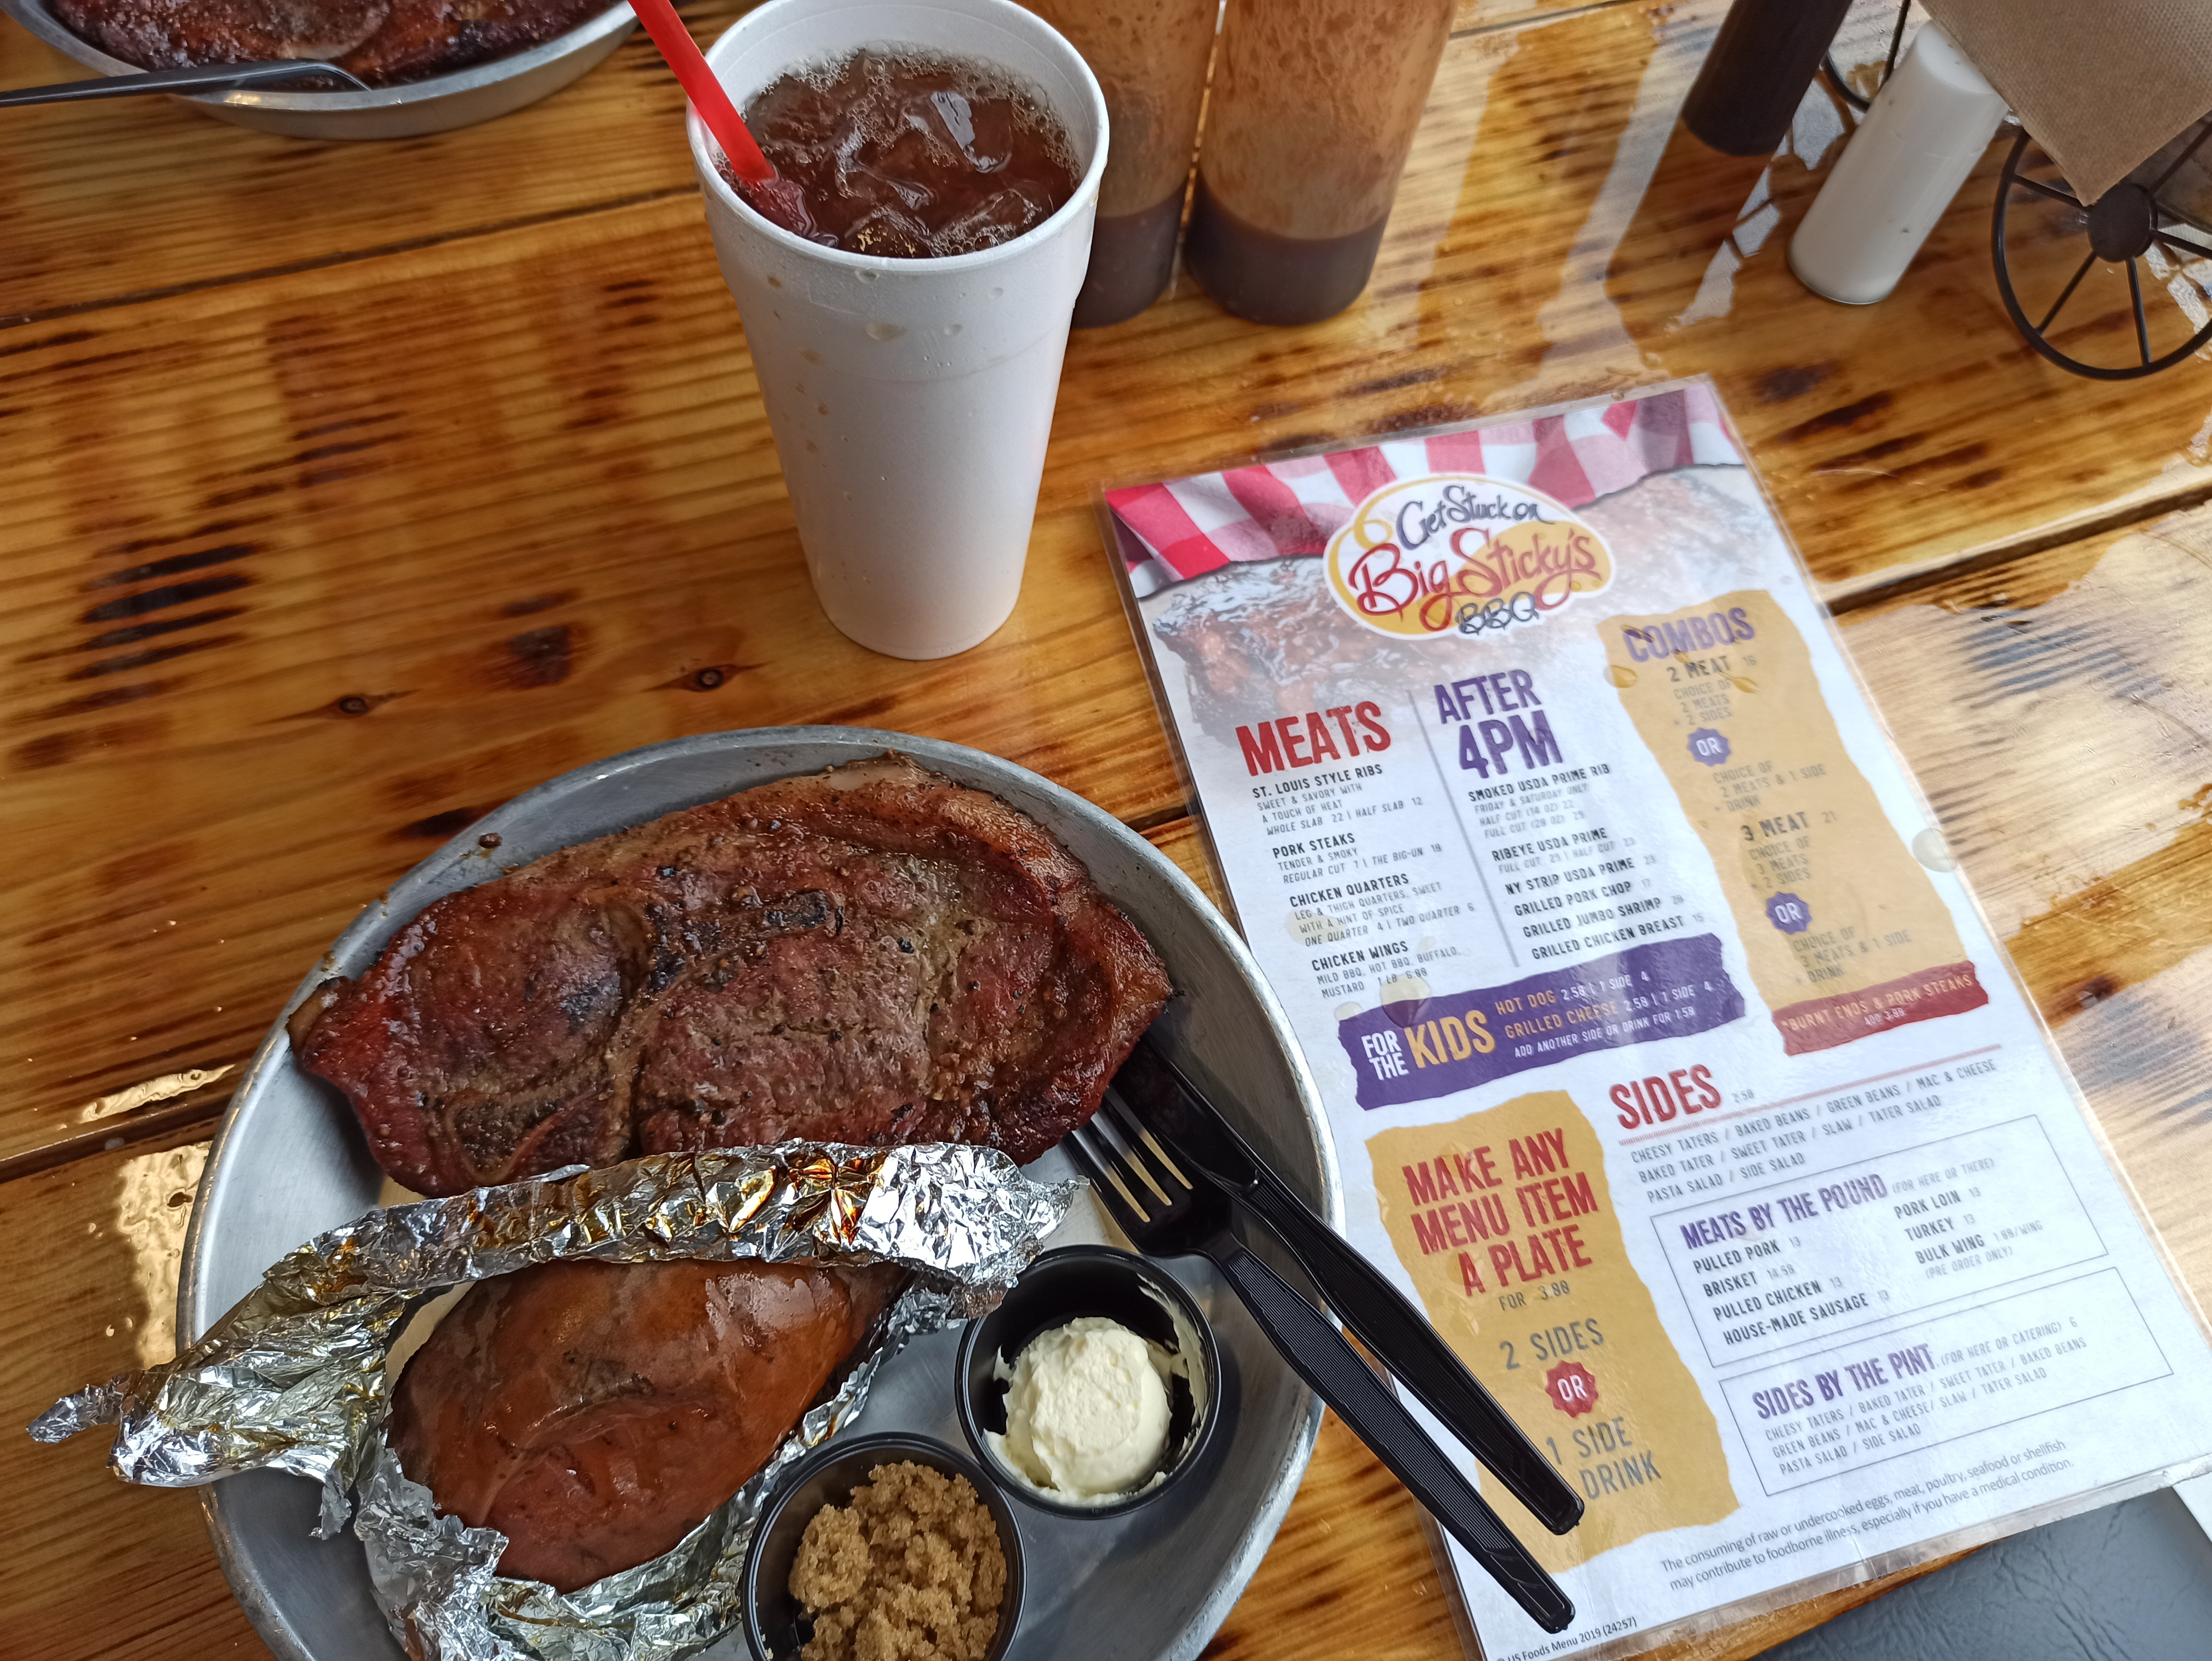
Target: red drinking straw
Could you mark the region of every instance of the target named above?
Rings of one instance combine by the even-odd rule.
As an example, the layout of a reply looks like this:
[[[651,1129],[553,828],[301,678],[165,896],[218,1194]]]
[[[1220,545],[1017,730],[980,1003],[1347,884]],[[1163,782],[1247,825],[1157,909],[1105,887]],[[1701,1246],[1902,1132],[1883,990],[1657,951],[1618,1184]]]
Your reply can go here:
[[[672,0],[631,0],[633,9],[678,78],[689,100],[740,178],[758,186],[778,177],[677,12]]]

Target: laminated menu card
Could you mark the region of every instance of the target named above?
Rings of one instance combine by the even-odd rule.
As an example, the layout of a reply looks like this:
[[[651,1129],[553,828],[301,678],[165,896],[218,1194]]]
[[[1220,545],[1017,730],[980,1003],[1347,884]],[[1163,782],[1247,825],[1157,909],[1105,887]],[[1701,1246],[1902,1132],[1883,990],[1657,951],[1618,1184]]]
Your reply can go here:
[[[1492,1482],[1484,1492],[1577,1603],[1577,1625],[1555,1639],[1534,1628],[1454,1544],[1442,1549],[1489,1661],[1623,1652],[2190,1475],[2212,1463],[2212,1357],[2056,1054],[1875,715],[1710,385],[1694,383],[1103,494],[1127,606],[1242,929],[1286,1011],[1326,1104],[1345,1177],[1349,1238],[1408,1294],[1587,1501],[1580,1527],[1555,1538]]]

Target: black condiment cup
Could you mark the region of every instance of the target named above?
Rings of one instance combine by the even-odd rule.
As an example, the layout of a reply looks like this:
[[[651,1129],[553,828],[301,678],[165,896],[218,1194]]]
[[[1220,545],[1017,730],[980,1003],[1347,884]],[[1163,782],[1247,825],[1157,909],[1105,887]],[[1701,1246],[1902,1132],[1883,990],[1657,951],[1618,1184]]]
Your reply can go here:
[[[963,1431],[978,1457],[1007,1493],[1054,1516],[1093,1519],[1121,1516],[1158,1497],[1198,1463],[1221,1416],[1221,1364],[1214,1337],[1200,1309],[1180,1284],[1147,1258],[1103,1244],[1064,1247],[1038,1256],[994,1312],[970,1323],[963,1336],[955,1372],[956,1406]],[[1184,1359],[1193,1377],[1170,1379],[1169,1431],[1160,1479],[1117,1498],[1087,1503],[1058,1499],[1009,1466],[992,1448],[986,1433],[1005,1435],[1007,1382],[998,1376],[1000,1361],[1011,1372],[1023,1349],[1036,1337],[1082,1315],[1106,1317]]]
[[[1023,1600],[1023,1552],[1017,1519],[995,1480],[966,1455],[931,1439],[896,1432],[831,1441],[795,1463],[769,1500],[756,1526],[742,1571],[744,1629],[757,1661],[796,1661],[812,1626],[789,1590],[790,1573],[805,1528],[823,1506],[847,1506],[854,1490],[869,1483],[874,1468],[910,1461],[969,1481],[991,1512],[1007,1566],[998,1630],[984,1661],[1003,1661],[1018,1622]]]

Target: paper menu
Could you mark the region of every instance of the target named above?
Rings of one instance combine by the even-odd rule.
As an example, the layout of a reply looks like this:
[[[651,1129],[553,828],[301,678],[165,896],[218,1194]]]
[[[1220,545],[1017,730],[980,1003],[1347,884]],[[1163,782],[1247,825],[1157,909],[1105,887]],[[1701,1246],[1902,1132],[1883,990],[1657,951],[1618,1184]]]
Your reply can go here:
[[[1559,1640],[1540,1634],[1456,1553],[1460,1583],[1492,1661],[1646,1646],[1657,1630],[1935,1553],[1944,1539],[2187,1473],[2212,1454],[2204,1342],[2084,1122],[2075,1092],[1935,835],[1707,385],[1689,383],[1512,420],[1105,493],[1132,615],[1244,933],[1288,1012],[1326,1101],[1346,1175],[1350,1238],[1397,1280],[1587,1498],[1583,1528],[1554,1542],[1491,1483],[1493,1502],[1566,1585],[1582,1618]]]

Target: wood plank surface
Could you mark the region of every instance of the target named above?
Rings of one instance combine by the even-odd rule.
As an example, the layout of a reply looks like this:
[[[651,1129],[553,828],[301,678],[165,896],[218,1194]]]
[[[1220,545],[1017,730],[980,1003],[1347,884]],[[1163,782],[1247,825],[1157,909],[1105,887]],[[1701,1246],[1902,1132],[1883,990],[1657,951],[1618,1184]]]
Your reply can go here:
[[[124,1485],[106,1469],[107,1433],[95,1432],[54,1447],[17,1433],[0,1437],[0,1531],[12,1546],[0,1559],[0,1607],[9,1619],[9,1652],[55,1658],[266,1655],[217,1567],[195,1496]],[[106,1152],[11,1183],[0,1216],[0,1273],[36,1293],[0,1306],[0,1425],[21,1426],[66,1390],[167,1355],[185,1219],[207,1143],[156,1139],[127,1150]],[[1205,1653],[1214,1658],[1279,1656],[1289,1629],[1311,1653],[1369,1656],[1378,1661],[1451,1661],[1460,1654],[1449,1601],[1432,1565],[1413,1501],[1332,1414],[1328,1416],[1306,1481],[1249,1590]],[[1667,1661],[1732,1661],[1755,1650],[1717,1648],[1665,1651]]]
[[[1841,308],[1804,292],[1785,269],[1787,233],[1841,146],[1840,106],[1815,88],[1790,142],[1771,162],[1716,156],[1677,128],[1674,115],[1723,8],[1719,0],[1571,10],[1455,40],[1439,78],[1375,283],[1346,317],[1306,331],[1256,331],[1189,290],[1133,322],[1077,338],[1054,460],[1094,475],[1158,472],[1387,426],[1471,417],[1686,373],[1716,374],[1818,572],[1832,582],[1978,545],[2065,515],[2204,487],[2203,402],[2186,371],[2116,386],[2071,379],[2027,351],[2002,313],[1989,270],[1986,221],[1996,152],[1969,183],[1897,295],[1879,307]],[[301,258],[355,258],[429,236],[493,234],[520,264],[542,258],[528,222],[690,189],[672,88],[635,41],[605,69],[533,110],[477,128],[398,145],[307,145],[225,127],[180,109],[131,100],[27,113],[37,161],[0,184],[8,313],[33,315],[247,275]],[[2124,327],[2117,275],[2100,272],[2100,299],[2075,302],[2087,335]],[[683,279],[713,282],[695,221],[667,248]],[[708,9],[694,22],[702,34],[734,13]],[[113,235],[126,192],[132,238]]]
[[[35,1150],[77,1129],[89,1104],[149,1079],[240,1062],[336,932],[394,878],[489,807],[560,771],[638,745],[701,730],[801,722],[884,726],[976,744],[1054,776],[1141,825],[1182,803],[1078,473],[1054,473],[1022,612],[987,646],[951,662],[914,666],[867,654],[831,630],[811,596],[734,313],[687,201],[641,204],[576,222],[84,316],[66,344],[30,346],[3,369],[40,408],[0,419],[17,466],[59,483],[53,495],[0,502],[13,602],[0,622],[6,841],[30,870],[0,965],[0,1032],[19,1086],[0,1107],[0,1157]],[[396,326],[420,346],[422,368],[392,386],[383,339]],[[96,444],[114,459],[100,478],[72,475],[70,459]],[[119,362],[89,400],[82,359]],[[137,404],[154,375],[177,396]]]
[[[1254,450],[1444,418],[1682,372],[1715,372],[1817,571],[1840,582],[2137,488],[2195,489],[2169,435],[2203,424],[2185,369],[2133,392],[2126,421],[2013,339],[1984,290],[1977,216],[1957,208],[1905,290],[1887,307],[1846,313],[1798,289],[1770,234],[1735,277],[1735,309],[1681,323],[1707,289],[1701,237],[1734,235],[1744,168],[1669,132],[1714,5],[1671,13],[1625,4],[1454,41],[1371,292],[1341,319],[1307,331],[1258,331],[1186,292],[1134,321],[1073,342],[1023,606],[998,638],[951,665],[906,666],[858,651],[811,605],[738,326],[687,193],[0,331],[0,439],[33,488],[0,502],[9,670],[0,685],[1,829],[37,875],[0,961],[0,1032],[21,1081],[0,1111],[0,1161],[78,1146],[93,1106],[142,1084],[240,1062],[287,989],[357,908],[477,812],[549,776],[638,743],[729,725],[877,721],[991,747],[1148,824],[1182,802],[1100,553],[1086,498],[1098,479],[1192,470]],[[1968,458],[2002,445],[2014,475],[1988,497],[1939,469],[1909,479],[1848,460],[1870,443]],[[452,161],[508,171],[507,122],[426,148],[375,147],[395,178]],[[144,266],[183,255],[191,193],[150,189]],[[44,202],[11,246],[69,273],[79,245],[38,239],[70,214]],[[201,122],[216,174],[261,139]],[[1772,167],[1777,199],[1794,210],[1813,175],[1789,156]],[[269,199],[301,202],[321,175],[311,168]]]
[[[153,100],[14,112],[0,186],[0,837],[16,873],[0,938],[0,1269],[20,1291],[0,1317],[0,1413],[19,1425],[60,1390],[165,1354],[185,1205],[211,1116],[286,993],[359,907],[478,813],[548,776],[639,743],[727,727],[826,721],[885,726],[978,745],[1042,771],[1120,814],[1218,896],[1115,599],[1089,502],[1093,486],[1701,373],[1714,376],[1910,760],[2179,1268],[2212,1285],[2212,1231],[2183,1144],[2212,1107],[2202,1068],[2212,1015],[2212,641],[2204,637],[2212,512],[2187,509],[2212,490],[2212,417],[2200,362],[2120,386],[2073,380],[2027,351],[2003,317],[1988,263],[1994,147],[1890,301],[1851,310],[1810,296],[1786,271],[1787,237],[1840,149],[1847,118],[1816,86],[1781,153],[1747,162],[1705,151],[1674,119],[1725,2],[1464,0],[1372,285],[1341,319],[1294,332],[1230,319],[1185,280],[1144,317],[1072,341],[1022,606],[994,640],[949,664],[896,664],[845,642],[812,605],[739,327],[704,238],[672,77],[641,38],[567,92],[484,127],[392,145],[312,144],[244,131]],[[116,1484],[94,1439],[49,1450],[0,1438],[0,1648],[58,1658],[264,1653],[220,1579],[193,1500]],[[1407,1497],[1332,1418],[1279,1541],[1208,1653],[1456,1657],[1450,1614]],[[1739,1661],[1908,1577],[1897,1576],[1663,1648],[1668,1661]],[[2122,328],[2118,268],[2101,268],[2068,315],[2069,342],[2088,351]],[[76,66],[0,24],[0,86],[72,77]],[[2080,259],[2065,225],[2046,223],[2021,256],[2032,283]],[[745,0],[703,0],[686,15],[710,39]]]
[[[0,321],[49,319],[91,306],[196,284],[236,281],[298,264],[317,264],[602,210],[651,196],[691,194],[695,179],[680,125],[685,104],[672,74],[641,31],[576,83],[526,109],[474,128],[399,142],[304,141],[221,124],[177,100],[152,98],[40,106],[10,113],[11,167],[0,175]],[[80,79],[90,71],[11,23],[0,24],[0,88]],[[1461,0],[1454,30],[1495,27],[1581,7],[1583,0]],[[683,11],[694,38],[708,45],[756,0],[691,0]]]
[[[0,1607],[9,1618],[9,1652],[55,1657],[266,1654],[216,1567],[195,1497],[123,1485],[106,1469],[106,1432],[45,1447],[16,1433],[0,1438],[0,1530],[13,1548],[0,1557]],[[0,1270],[21,1282],[39,1262],[38,1297],[0,1306],[0,1424],[20,1427],[66,1390],[166,1354],[187,1203],[207,1145],[155,1143],[100,1154],[13,1183],[0,1215]],[[1412,1657],[1452,1653],[1451,1612],[1428,1559],[1411,1497],[1330,1415],[1309,1477],[1249,1596],[1208,1654],[1278,1654],[1281,1621],[1291,1614],[1349,1653]],[[1372,1600],[1380,1593],[1399,1611],[1386,1642],[1371,1646]]]
[[[1900,744],[1913,758],[1951,844],[2050,1021],[2059,1023],[2212,945],[2209,817],[2212,813],[2212,510],[2191,509],[2113,533],[2068,542],[1844,615],[1845,637]]]
[[[196,285],[249,279],[256,274],[580,213],[642,197],[696,192],[681,124],[684,103],[672,73],[641,31],[580,81],[528,108],[473,128],[395,142],[307,141],[226,125],[173,98],[131,98],[10,110],[8,168],[0,171],[0,320],[46,321],[87,307]],[[92,73],[9,21],[0,23],[0,87],[81,79]],[[684,9],[696,38],[710,41],[747,9],[751,0],[696,0]]]
[[[2203,1204],[2203,1164],[2191,1140],[2212,1108],[2203,1059],[2212,1041],[2212,508],[2201,508],[2041,550],[1844,613],[1844,637],[1888,726],[1927,788],[1939,824],[2057,1038],[2121,1169],[2185,1288],[2212,1287],[2212,1215]],[[1956,1559],[1948,1557],[1645,1652],[1657,1661],[1741,1661]],[[1355,1591],[1312,1561],[1279,1583],[1271,1574],[1296,1548],[1273,1554],[1223,1634],[1249,1646],[1285,1608],[1330,1612]],[[1449,1616],[1405,1586],[1358,1605],[1386,1652],[1447,1658],[1456,1653]],[[1215,881],[1196,827],[1186,820],[1152,832],[1152,840],[1202,880]],[[1376,1541],[1376,1561],[1401,1561],[1421,1544],[1411,1515],[1396,1524],[1397,1544]]]
[[[1260,335],[1187,293],[1128,323],[1076,338],[1063,388],[1054,455],[1116,478],[1201,470],[1255,453],[1313,447],[1346,435],[1458,421],[1687,374],[1712,374],[1817,577],[1840,592],[2069,520],[2135,514],[2206,490],[2206,399],[2193,366],[2145,381],[2101,384],[2069,376],[2032,353],[2005,319],[1990,271],[1988,216],[2002,148],[1992,146],[1893,297],[1876,307],[1843,307],[1809,294],[1786,269],[1787,238],[1840,150],[1846,127],[1837,100],[1814,88],[1783,150],[1769,161],[1717,156],[1680,128],[1674,115],[1723,8],[1696,0],[1674,7],[1617,6],[1455,39],[1447,53],[1371,284],[1359,302],[1329,324]],[[2095,272],[2067,315],[2087,338],[2124,327],[2124,280],[2115,269]],[[1139,366],[1170,361],[1182,372],[1164,386]],[[2053,239],[2045,259],[2078,258],[2081,245]]]
[[[2212,839],[2204,835],[2212,780],[2212,607],[2206,603],[2212,510],[2199,510],[2038,551],[1846,614],[1845,639],[1906,757],[1920,770],[1950,843],[2058,1037],[2123,1169],[2186,1285],[2212,1285],[2212,1219],[2202,1204],[2201,1161],[2177,1156],[2177,1143],[2212,1110],[2202,1062],[2212,1034]],[[1956,1559],[1945,1558],[1647,1652],[1656,1661],[1741,1661]],[[1249,1652],[1284,1615],[1341,1620],[1344,1582],[1288,1544],[1272,1555],[1218,1640],[1222,1653]],[[1361,1603],[1347,1623],[1384,1654],[1448,1658],[1457,1653],[1448,1611],[1405,1585]],[[1178,824],[1152,833],[1157,845],[1210,879],[1196,829]],[[1396,1522],[1397,1544],[1377,1542],[1379,1561],[1401,1561],[1420,1543],[1411,1516]],[[2051,764],[2023,765],[2023,749]]]
[[[524,110],[473,128],[395,142],[304,141],[222,124],[175,99],[143,98],[40,106],[9,112],[10,167],[0,173],[0,320],[37,319],[186,285],[237,280],[299,263],[318,263],[588,211],[652,195],[692,192],[694,174],[680,126],[684,104],[672,75],[641,31],[574,84]],[[92,72],[10,21],[0,22],[0,88],[80,80]],[[1461,0],[1455,30],[1497,27],[1583,7],[1584,0]],[[756,0],[691,0],[682,9],[694,38],[710,44]]]
[[[2172,1159],[2173,1139],[2206,1110],[2201,1063],[2212,1000],[2212,939],[2176,932],[2166,945],[2179,957],[2114,975],[2112,989],[2071,1012],[2049,995],[2075,970],[2020,944],[2067,885],[2116,877],[2123,897],[2155,910],[2161,867],[2146,854],[2181,837],[2191,820],[2176,806],[2161,831],[2130,787],[2173,791],[2212,767],[2188,700],[2212,697],[2212,660],[2194,639],[2206,609],[2191,605],[2212,530],[2210,510],[2039,552],[1846,616],[1846,638],[1909,757],[1933,781],[1944,828],[2038,995],[2063,1022],[2061,1040],[2155,1220],[2192,1279],[2212,1275],[2212,1257],[2190,1163]],[[61,1389],[133,1364],[164,1342],[156,1325],[172,1295],[179,1209],[167,1202],[190,1184],[192,1153],[157,1144],[106,1153],[9,1184],[0,1215],[0,1271],[37,1287],[0,1329],[0,1406],[21,1421]],[[44,1451],[19,1441],[0,1462],[1,1527],[32,1546],[0,1573],[0,1607],[33,1609],[33,1633],[65,1654],[171,1653],[204,1634],[251,1652],[253,1642],[220,1583],[190,1500],[115,1485],[88,1445]],[[1332,1420],[1278,1544],[1210,1651],[1216,1655],[1275,1653],[1291,1626],[1382,1656],[1448,1658],[1457,1653],[1449,1610],[1403,1491]],[[131,1542],[149,1567],[150,1593],[94,1598],[92,1629],[76,1597],[37,1598],[90,1519],[95,1537]],[[1854,1588],[1654,1652],[1669,1661],[1738,1661],[1898,1583],[1903,1577]],[[2106,754],[2109,764],[2045,796],[1990,734],[2047,727],[2057,755]],[[1212,883],[1193,821],[1178,818],[1150,835],[1205,885]],[[89,1239],[59,1275],[28,1268],[50,1241]],[[2182,888],[2201,893],[2212,877],[2200,867]],[[2087,731],[2109,734],[2101,751],[2082,739]]]
[[[1507,27],[1537,20],[1547,15],[1589,8],[1593,0],[1456,0],[1450,28],[1456,33]],[[1595,0],[1595,4],[1626,3],[1628,0]]]
[[[63,1392],[131,1368],[170,1348],[178,1265],[191,1197],[206,1149],[204,1141],[173,1146],[158,1139],[128,1151],[106,1153],[8,1183],[0,1208],[0,1273],[18,1293],[0,1304],[0,1528],[9,1546],[0,1556],[0,1599],[9,1656],[67,1658],[263,1657],[267,1654],[217,1567],[196,1496],[125,1486],[106,1470],[106,1432],[51,1447],[32,1442],[21,1427]]]
[[[13,1547],[0,1557],[0,1606],[9,1616],[9,1653],[56,1657],[265,1654],[217,1569],[193,1495],[133,1488],[106,1470],[106,1432],[48,1448],[17,1433],[0,1437],[0,1532]],[[0,1218],[0,1274],[39,1286],[38,1296],[0,1305],[0,1425],[21,1426],[64,1391],[167,1354],[185,1218],[206,1143],[147,1146],[102,1153],[10,1183]],[[1414,1657],[1452,1652],[1451,1616],[1406,1492],[1331,1415],[1326,1421],[1311,1473],[1247,1599],[1208,1654],[1277,1654],[1282,1620],[1293,1615],[1348,1653]],[[1364,1642],[1378,1594],[1400,1612],[1383,1645]]]
[[[1948,840],[2071,1065],[2151,1220],[2196,1296],[2212,1286],[2212,1214],[2203,1206],[2203,1165],[2191,1138],[2212,1101],[2204,1062],[2212,1037],[2212,508],[2196,508],[2116,532],[2061,544],[1845,616],[1845,637],[1899,742],[1917,770]]]

